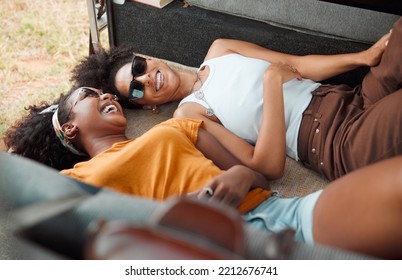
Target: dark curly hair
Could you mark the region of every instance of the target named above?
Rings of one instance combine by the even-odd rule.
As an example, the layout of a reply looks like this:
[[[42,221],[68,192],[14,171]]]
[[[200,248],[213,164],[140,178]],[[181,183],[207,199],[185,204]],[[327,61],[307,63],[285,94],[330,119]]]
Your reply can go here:
[[[123,98],[121,96],[115,85],[115,76],[119,69],[124,65],[132,61],[134,50],[130,47],[123,46],[121,47],[113,47],[108,51],[102,49],[93,54],[88,56],[81,60],[79,64],[74,67],[70,81],[73,82],[75,88],[82,87],[92,87],[100,89],[106,93],[111,93],[119,97],[120,103],[127,108],[140,108],[134,104],[130,103]]]
[[[76,163],[88,159],[87,157],[78,156],[72,153],[63,146],[53,130],[52,120],[53,112],[45,113],[41,114],[39,113],[53,104],[58,104],[59,108],[58,115],[60,123],[64,123],[68,121],[70,110],[70,106],[65,106],[67,101],[73,90],[72,88],[67,94],[63,94],[51,104],[43,102],[37,105],[32,105],[24,109],[29,110],[29,114],[23,118],[7,130],[5,141],[6,145],[10,148],[13,153],[29,158],[59,170],[70,168]]]

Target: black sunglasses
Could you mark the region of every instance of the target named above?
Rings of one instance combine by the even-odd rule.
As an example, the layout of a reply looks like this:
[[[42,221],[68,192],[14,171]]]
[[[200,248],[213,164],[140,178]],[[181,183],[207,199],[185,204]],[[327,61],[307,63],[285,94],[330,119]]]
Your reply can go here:
[[[132,82],[131,80],[128,95],[128,100],[130,101],[134,101],[143,97],[144,95],[144,84],[136,80],[135,81],[135,77],[143,75],[146,71],[147,67],[147,63],[145,58],[138,56],[133,56],[132,62],[131,73],[133,77]]]

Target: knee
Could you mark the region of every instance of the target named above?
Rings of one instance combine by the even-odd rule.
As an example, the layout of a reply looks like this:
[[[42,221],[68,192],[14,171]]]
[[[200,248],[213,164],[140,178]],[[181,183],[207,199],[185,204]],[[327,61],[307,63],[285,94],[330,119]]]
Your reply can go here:
[[[378,101],[374,106],[377,107],[376,110],[381,115],[377,116],[380,118],[379,121],[383,121],[392,123],[396,125],[401,123],[402,119],[402,112],[401,108],[402,100],[402,88],[399,89],[389,94]],[[400,125],[398,126],[401,127]]]

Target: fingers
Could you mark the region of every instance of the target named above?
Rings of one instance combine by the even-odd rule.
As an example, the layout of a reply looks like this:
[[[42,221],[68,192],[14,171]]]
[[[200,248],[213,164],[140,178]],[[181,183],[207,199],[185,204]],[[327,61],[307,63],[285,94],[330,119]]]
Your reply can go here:
[[[292,65],[279,63],[273,63],[267,68],[269,69],[278,72],[276,73],[281,73],[281,74],[284,78],[284,82],[295,78],[301,81],[302,77],[297,68]]]
[[[208,199],[213,197],[214,195],[214,191],[211,186],[204,186],[201,190],[197,192],[197,197],[200,199]]]
[[[291,72],[294,73],[296,79],[301,80],[302,80],[302,76],[301,75],[295,67],[291,65],[289,65],[290,67]]]
[[[222,188],[213,189],[212,186],[204,186],[198,193],[197,197],[200,199],[209,200],[213,200],[223,204],[235,207],[239,206],[242,200],[236,193],[228,192],[226,191]]]
[[[367,50],[363,52],[362,51],[363,57],[363,65],[366,65],[370,67],[378,65],[385,50],[388,44],[392,31],[391,29],[387,34],[383,35],[380,39]]]
[[[388,45],[389,39],[391,35],[391,31],[383,37],[381,41],[385,47]]]
[[[194,191],[196,192],[190,192],[186,194],[188,197],[192,197],[197,198],[199,195],[199,191]]]
[[[204,187],[203,188],[203,193],[207,196],[212,197],[214,193],[213,189],[211,187],[207,186],[206,186]]]
[[[389,39],[392,33],[392,28],[388,33],[384,34],[373,46],[374,48],[378,48],[382,49],[386,47],[388,44]]]

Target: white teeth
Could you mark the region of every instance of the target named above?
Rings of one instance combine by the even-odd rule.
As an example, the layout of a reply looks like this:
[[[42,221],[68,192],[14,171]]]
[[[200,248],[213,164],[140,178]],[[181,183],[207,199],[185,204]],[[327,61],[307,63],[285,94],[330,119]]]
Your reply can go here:
[[[116,112],[118,111],[116,106],[112,104],[111,105],[107,105],[102,111],[102,113],[107,113],[105,114],[112,112]]]
[[[161,87],[162,77],[161,73],[158,71],[156,75],[156,91],[159,91]]]

